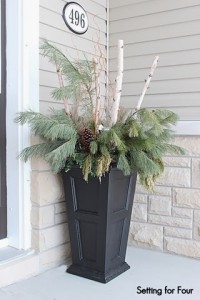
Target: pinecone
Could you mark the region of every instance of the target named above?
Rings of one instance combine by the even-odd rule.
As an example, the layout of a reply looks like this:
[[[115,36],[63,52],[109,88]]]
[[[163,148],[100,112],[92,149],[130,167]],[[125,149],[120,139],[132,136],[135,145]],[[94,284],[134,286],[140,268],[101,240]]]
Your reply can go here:
[[[92,131],[88,128],[84,128],[82,131],[80,136],[81,144],[84,149],[84,150],[88,150],[90,146],[90,144],[92,140],[94,137],[94,135]]]

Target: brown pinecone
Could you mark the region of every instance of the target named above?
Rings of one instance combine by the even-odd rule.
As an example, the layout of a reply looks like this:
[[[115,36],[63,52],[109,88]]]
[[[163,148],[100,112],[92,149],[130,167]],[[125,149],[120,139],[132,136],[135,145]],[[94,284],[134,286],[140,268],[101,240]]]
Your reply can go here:
[[[80,137],[82,146],[85,150],[88,150],[90,146],[90,144],[92,140],[94,137],[94,135],[92,131],[88,128],[84,128],[81,133]]]

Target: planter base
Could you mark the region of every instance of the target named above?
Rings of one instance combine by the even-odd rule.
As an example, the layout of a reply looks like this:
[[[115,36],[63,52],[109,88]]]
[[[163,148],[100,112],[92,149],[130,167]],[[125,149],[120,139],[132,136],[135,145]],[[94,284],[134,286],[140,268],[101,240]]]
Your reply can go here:
[[[131,268],[130,267],[125,261],[123,264],[115,269],[112,269],[110,272],[106,273],[96,271],[91,269],[87,267],[82,267],[74,265],[72,265],[65,271],[68,273],[79,276],[89,279],[97,281],[102,283],[106,283],[115,278],[116,277]]]
[[[74,166],[68,173],[63,172],[63,180],[67,205],[69,229],[72,253],[72,264],[67,271],[69,273],[104,283],[105,283],[116,277],[130,268],[125,261],[126,252],[131,215],[136,179],[137,175],[135,172],[128,176],[124,176],[121,170],[114,167],[102,177],[101,182],[95,177],[89,177],[88,183],[83,180],[82,170]]]

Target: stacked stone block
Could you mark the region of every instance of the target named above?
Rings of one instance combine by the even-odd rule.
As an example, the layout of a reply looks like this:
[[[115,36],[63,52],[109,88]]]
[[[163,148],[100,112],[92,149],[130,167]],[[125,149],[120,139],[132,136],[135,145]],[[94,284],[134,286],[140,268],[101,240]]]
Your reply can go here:
[[[131,245],[158,250],[200,259],[200,137],[196,136],[180,136],[176,138],[175,143],[185,148],[187,152],[185,156],[165,156],[165,171],[162,177],[158,180],[154,193],[149,193],[138,183],[136,188],[129,239],[129,244]]]
[[[36,250],[38,253],[40,261],[40,266],[41,270],[56,266],[65,262],[70,258],[70,249],[69,236],[66,212],[66,204],[64,200],[62,181],[60,175],[54,175],[48,168],[44,171],[36,170],[32,170],[32,209],[31,213],[32,233],[32,248]],[[34,162],[33,167],[34,169]]]

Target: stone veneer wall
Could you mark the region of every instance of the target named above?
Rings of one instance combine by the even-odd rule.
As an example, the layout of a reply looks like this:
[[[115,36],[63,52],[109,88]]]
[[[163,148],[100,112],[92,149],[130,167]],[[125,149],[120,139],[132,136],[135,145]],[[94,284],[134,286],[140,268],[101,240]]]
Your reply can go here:
[[[133,208],[131,225],[129,239],[129,244],[131,245],[158,250],[200,259],[200,136],[180,136],[175,139],[175,143],[187,149],[187,156],[169,156],[165,157],[165,161],[166,169],[164,175],[159,179],[154,193],[148,193],[142,188],[140,184],[137,185]]]
[[[52,173],[50,170],[49,165],[41,161],[32,160],[32,188],[31,192],[32,208],[31,214],[32,234],[32,248],[36,250],[39,256],[39,263],[41,270],[53,267],[67,261],[70,257],[70,248],[68,228],[66,212],[66,205],[64,200],[64,196],[61,177]]]

